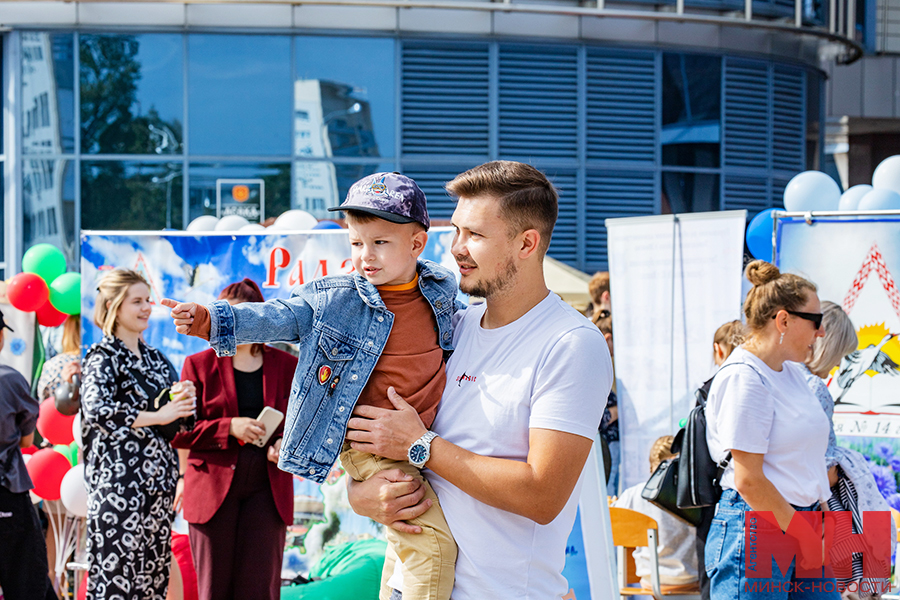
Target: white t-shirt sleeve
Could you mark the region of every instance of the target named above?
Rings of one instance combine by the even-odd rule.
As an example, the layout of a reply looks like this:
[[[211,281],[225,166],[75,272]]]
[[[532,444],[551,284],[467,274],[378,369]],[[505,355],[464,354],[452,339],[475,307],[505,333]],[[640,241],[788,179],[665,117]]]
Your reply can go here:
[[[768,451],[769,440],[774,418],[774,398],[767,390],[758,374],[750,366],[736,365],[730,367],[715,379],[718,384],[717,396],[721,399],[717,411],[717,436],[723,450],[737,450],[751,453],[764,454]]]
[[[575,434],[593,440],[596,436],[612,383],[612,366],[607,344],[599,330],[585,327],[579,327],[563,334],[550,350],[536,374],[528,428],[540,428]]]

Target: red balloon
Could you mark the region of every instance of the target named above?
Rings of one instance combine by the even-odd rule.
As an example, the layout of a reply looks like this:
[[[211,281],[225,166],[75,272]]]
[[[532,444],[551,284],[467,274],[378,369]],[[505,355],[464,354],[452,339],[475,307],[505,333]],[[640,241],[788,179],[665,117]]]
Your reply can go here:
[[[21,448],[21,453],[24,455],[32,455],[39,451],[38,447],[33,444],[32,445],[26,448]]]
[[[60,488],[63,478],[71,467],[69,460],[62,454],[51,448],[45,448],[35,453],[27,463],[26,468],[34,485],[33,493],[46,500],[60,500]]]
[[[10,278],[7,288],[7,296],[11,304],[16,308],[24,312],[34,312],[48,302],[49,296],[49,289],[46,283],[40,276],[32,273],[20,273]]]
[[[67,445],[71,444],[74,440],[74,435],[72,430],[75,415],[69,416],[62,415],[56,408],[52,397],[42,402],[37,423],[37,428],[42,437],[54,445],[60,444]]]
[[[39,325],[46,327],[58,327],[64,323],[68,316],[54,308],[48,300],[43,306],[36,311],[36,315]]]

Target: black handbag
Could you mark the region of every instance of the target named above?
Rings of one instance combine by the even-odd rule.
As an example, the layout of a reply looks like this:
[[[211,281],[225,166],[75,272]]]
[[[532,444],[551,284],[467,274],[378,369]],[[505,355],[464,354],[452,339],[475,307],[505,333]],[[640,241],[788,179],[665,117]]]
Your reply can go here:
[[[646,483],[641,493],[641,497],[689,524],[696,527],[701,521],[701,509],[683,509],[678,507],[677,502],[678,480],[678,469],[679,457],[676,457],[662,461]]]

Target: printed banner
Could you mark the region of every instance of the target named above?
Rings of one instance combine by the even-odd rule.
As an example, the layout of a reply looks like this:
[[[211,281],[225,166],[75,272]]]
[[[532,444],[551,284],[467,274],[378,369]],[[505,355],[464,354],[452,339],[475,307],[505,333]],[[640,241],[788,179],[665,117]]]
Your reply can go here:
[[[900,295],[896,281],[900,274],[900,214],[895,216],[818,218],[810,226],[801,218],[781,218],[777,220],[777,264],[781,269],[803,274],[817,285],[819,298],[840,304],[853,322],[859,339],[858,349],[846,357],[826,382],[836,402],[834,421],[836,435],[900,438],[900,305]]]
[[[722,212],[656,216],[607,220],[615,360],[622,457],[620,475],[622,489],[644,482],[649,475],[649,449],[658,437],[675,433],[682,418],[687,416],[694,403],[694,391],[713,373],[712,350],[714,332],[720,325],[740,317],[742,256],[746,211]]]

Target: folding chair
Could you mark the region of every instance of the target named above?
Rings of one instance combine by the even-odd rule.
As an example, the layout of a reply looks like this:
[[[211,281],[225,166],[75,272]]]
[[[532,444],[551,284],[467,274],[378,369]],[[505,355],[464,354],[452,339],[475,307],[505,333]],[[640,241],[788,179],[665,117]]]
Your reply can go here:
[[[658,523],[652,518],[634,510],[617,507],[610,507],[613,543],[617,551],[617,567],[620,592],[621,596],[651,595],[657,600],[665,598],[677,598],[681,600],[700,600],[699,584],[687,589],[683,586],[666,586],[660,584],[658,548]],[[650,568],[651,590],[641,587],[628,587],[629,584],[642,582],[636,573],[636,568],[632,553],[636,547],[648,547],[650,551]]]

